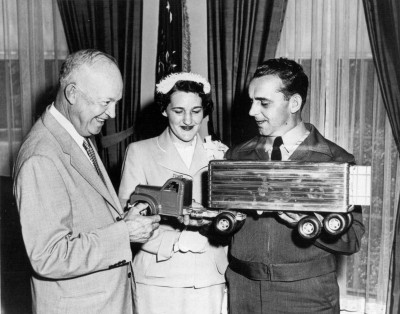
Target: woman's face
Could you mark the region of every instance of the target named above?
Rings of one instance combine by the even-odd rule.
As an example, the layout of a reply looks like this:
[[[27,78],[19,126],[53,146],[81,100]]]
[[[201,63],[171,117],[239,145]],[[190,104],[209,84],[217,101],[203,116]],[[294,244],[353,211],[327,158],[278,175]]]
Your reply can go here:
[[[169,121],[169,125],[172,132],[176,139],[184,143],[190,143],[199,131],[204,115],[201,98],[196,94],[179,91],[175,91],[171,96],[170,103],[162,114],[167,117]]]

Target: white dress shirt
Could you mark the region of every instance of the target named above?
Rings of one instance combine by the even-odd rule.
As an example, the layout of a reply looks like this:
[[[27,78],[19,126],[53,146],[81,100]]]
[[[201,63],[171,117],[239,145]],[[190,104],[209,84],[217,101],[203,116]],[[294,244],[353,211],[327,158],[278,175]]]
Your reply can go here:
[[[54,103],[50,107],[49,111],[57,121],[71,136],[78,145],[90,162],[92,163],[92,162],[85,149],[83,146],[84,138],[77,132],[75,128],[70,121],[55,108]]]
[[[194,151],[196,146],[197,138],[197,134],[189,144],[185,144],[177,142],[173,142],[178,152],[188,169],[190,169],[190,167],[193,157]]]
[[[280,146],[281,153],[282,157],[282,161],[286,161],[290,160],[290,157],[297,148],[306,138],[310,133],[306,128],[303,121],[297,125],[297,126],[290,130],[282,136],[283,145]],[[268,137],[266,144],[266,150],[271,157],[272,151],[272,145],[275,137]]]

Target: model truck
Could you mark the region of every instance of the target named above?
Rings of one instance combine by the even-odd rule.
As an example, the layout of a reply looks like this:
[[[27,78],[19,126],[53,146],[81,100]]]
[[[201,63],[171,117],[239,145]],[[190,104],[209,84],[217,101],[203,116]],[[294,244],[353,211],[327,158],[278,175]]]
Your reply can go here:
[[[153,215],[158,214],[162,216],[173,217],[177,217],[182,216],[190,210],[192,203],[192,181],[184,178],[172,178],[167,180],[163,186],[139,185],[136,187],[134,193],[131,194],[129,204],[132,205],[137,202],[145,202],[149,204],[148,208],[147,215]]]
[[[312,239],[318,237],[322,230],[333,236],[341,235],[351,225],[353,205],[370,205],[370,166],[355,166],[347,163],[319,162],[298,162],[290,161],[282,162],[213,160],[209,163],[208,178],[208,209],[194,210],[191,206],[191,185],[189,180],[175,178],[167,181],[163,187],[138,186],[130,199],[131,204],[139,200],[147,201],[152,209],[150,213],[177,217],[186,214],[197,219],[210,219],[216,231],[221,234],[230,234],[236,231],[246,218],[246,213],[279,212],[300,212],[307,215],[297,223],[297,231],[303,238]],[[171,182],[181,188],[175,189],[172,194],[170,188]],[[323,221],[317,218],[315,212],[323,216]]]

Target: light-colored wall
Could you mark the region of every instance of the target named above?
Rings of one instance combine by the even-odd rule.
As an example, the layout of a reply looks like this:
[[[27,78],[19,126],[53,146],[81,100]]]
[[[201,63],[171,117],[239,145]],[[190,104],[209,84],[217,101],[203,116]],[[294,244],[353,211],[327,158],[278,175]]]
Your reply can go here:
[[[154,99],[155,79],[156,59],[157,47],[158,27],[159,5],[159,0],[145,0],[143,3],[143,22],[142,45],[142,63],[141,70],[142,68],[141,79],[141,109],[145,108],[153,103]]]
[[[207,0],[186,0],[187,11],[189,18],[190,35],[191,43],[191,71],[202,75],[207,78],[208,77],[207,46]]]
[[[208,79],[208,69],[207,34],[207,0],[186,0],[186,3],[189,20],[191,49],[191,72],[197,73]],[[208,117],[203,120],[203,121],[200,133],[203,137],[208,135],[207,128]]]

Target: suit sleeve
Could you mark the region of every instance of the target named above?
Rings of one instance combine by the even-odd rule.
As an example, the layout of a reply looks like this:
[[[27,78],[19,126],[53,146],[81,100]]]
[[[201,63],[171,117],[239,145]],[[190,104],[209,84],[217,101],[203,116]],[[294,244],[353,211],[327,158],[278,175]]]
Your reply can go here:
[[[144,165],[141,165],[140,161],[141,157],[139,153],[137,148],[135,148],[135,144],[130,144],[126,151],[124,162],[122,168],[121,181],[120,183],[118,195],[122,208],[125,208],[130,197],[130,196],[134,191],[137,185],[142,184],[147,184],[147,181],[144,170]]]
[[[73,220],[74,200],[70,198],[67,187],[56,165],[51,159],[41,156],[35,156],[26,160],[16,175],[14,183],[14,191],[19,211],[25,247],[34,271],[42,277],[53,279],[66,279],[108,269],[114,266],[118,266],[130,260],[131,256],[128,228],[123,221],[104,226],[90,231],[77,234],[73,232]]]
[[[205,252],[208,242],[207,238],[197,232],[185,230],[181,231],[168,228],[161,227],[156,230],[150,240],[142,245],[141,249],[149,253],[158,255],[156,260],[161,261],[171,258],[173,254],[179,251],[184,252],[202,253]],[[129,145],[126,154],[122,174],[121,182],[119,190],[119,198],[123,207],[138,184],[146,184],[155,185],[146,178],[145,170],[151,163],[146,157],[145,149],[139,149],[135,143]]]
[[[353,217],[353,222],[350,228],[343,234],[340,237],[336,238],[335,237],[323,234],[316,240],[315,245],[332,253],[348,255],[358,252],[360,250],[362,237],[365,232],[365,228],[362,222],[362,210],[361,206],[356,206],[352,213]]]

